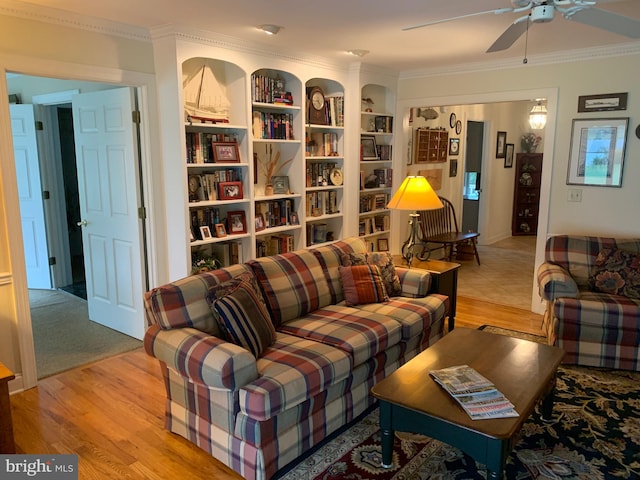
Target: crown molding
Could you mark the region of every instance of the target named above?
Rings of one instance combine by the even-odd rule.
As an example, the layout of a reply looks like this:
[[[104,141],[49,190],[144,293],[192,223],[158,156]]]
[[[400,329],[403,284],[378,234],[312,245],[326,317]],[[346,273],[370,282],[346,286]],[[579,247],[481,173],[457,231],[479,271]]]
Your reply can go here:
[[[441,76],[478,73],[490,71],[548,65],[563,63],[570,63],[622,56],[640,55],[640,42],[631,42],[612,46],[596,47],[563,51],[550,54],[545,54],[528,56],[526,65],[521,57],[514,57],[498,61],[479,62],[432,68],[426,68],[414,70],[407,70],[400,72],[400,79],[407,79],[434,76]]]
[[[123,23],[106,20],[74,13],[53,8],[34,5],[25,3],[15,0],[4,0],[0,6],[0,15],[9,16],[42,22],[67,27],[75,28],[98,33],[112,35],[139,41],[145,41],[149,42],[151,38],[147,29]]]
[[[152,28],[150,32],[152,41],[164,38],[172,38],[178,41],[195,42],[242,53],[274,58],[282,60],[335,71],[344,72],[348,67],[348,62],[340,63],[333,62],[323,57],[309,55],[299,52],[278,50],[260,43],[249,42],[238,38],[206,30],[191,28],[172,24]]]

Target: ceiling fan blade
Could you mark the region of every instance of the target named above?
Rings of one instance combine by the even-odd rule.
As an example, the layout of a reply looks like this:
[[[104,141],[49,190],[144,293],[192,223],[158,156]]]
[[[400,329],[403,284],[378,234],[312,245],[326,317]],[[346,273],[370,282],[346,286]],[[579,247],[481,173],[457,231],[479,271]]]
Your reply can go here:
[[[581,23],[606,30],[614,33],[632,38],[640,38],[640,21],[632,18],[596,8],[585,8],[565,15],[565,18]]]
[[[528,24],[528,15],[517,20],[507,28],[503,34],[496,40],[486,52],[487,53],[492,53],[508,49],[526,32]]]
[[[470,17],[488,14],[500,14],[512,12],[515,10],[511,8],[502,8],[500,9],[477,12],[454,17],[432,21],[420,24],[402,28],[403,31],[407,31],[433,25],[447,22]]]

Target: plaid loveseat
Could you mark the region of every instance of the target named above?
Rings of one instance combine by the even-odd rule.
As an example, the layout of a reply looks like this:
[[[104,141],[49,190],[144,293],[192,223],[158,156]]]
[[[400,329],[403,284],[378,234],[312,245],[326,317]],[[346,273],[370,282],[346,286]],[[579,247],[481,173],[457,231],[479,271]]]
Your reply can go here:
[[[445,296],[429,293],[432,277],[424,270],[396,268],[403,293],[382,303],[346,306],[339,270],[346,254],[366,253],[366,245],[361,239],[351,238],[322,247],[252,260],[246,263],[188,277],[154,289],[145,294],[145,308],[149,327],[145,336],[145,350],[160,361],[166,388],[166,427],[202,448],[247,479],[266,479],[364,411],[374,401],[369,392],[374,384],[442,337],[448,302]],[[256,358],[250,351],[226,340],[206,299],[211,287],[248,274],[257,281],[276,332],[275,341]]]
[[[589,366],[634,370],[640,370],[639,352],[640,348],[640,299],[632,286],[640,284],[640,266],[632,260],[627,264],[611,254],[615,252],[627,252],[625,256],[639,259],[640,239],[628,239],[590,236],[558,235],[547,239],[545,250],[545,261],[539,268],[537,274],[540,296],[548,302],[542,325],[549,343],[565,349],[564,362]],[[625,267],[629,273],[626,284],[619,274]],[[598,277],[604,284],[605,288],[598,288]],[[608,257],[614,261],[606,263]]]

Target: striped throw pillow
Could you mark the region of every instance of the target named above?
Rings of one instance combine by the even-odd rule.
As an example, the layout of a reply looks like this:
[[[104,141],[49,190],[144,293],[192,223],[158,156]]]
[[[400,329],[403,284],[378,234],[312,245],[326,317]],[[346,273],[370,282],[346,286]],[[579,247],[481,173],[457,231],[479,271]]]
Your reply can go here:
[[[249,281],[242,281],[237,284],[236,288],[230,291],[225,295],[211,299],[211,310],[216,317],[221,328],[226,331],[228,340],[250,351],[258,359],[265,349],[275,342],[276,336],[275,330],[260,294]]]
[[[389,300],[379,269],[376,265],[364,264],[366,265],[348,266],[340,266],[339,271],[343,287],[345,299],[345,303],[349,306],[354,306],[364,304],[384,302]]]

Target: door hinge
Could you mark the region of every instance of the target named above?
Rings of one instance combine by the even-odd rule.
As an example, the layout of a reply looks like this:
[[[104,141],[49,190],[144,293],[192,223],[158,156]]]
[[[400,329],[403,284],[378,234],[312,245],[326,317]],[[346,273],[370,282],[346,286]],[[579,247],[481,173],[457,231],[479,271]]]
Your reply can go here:
[[[50,199],[50,192],[48,190],[44,190],[43,193],[43,199],[46,200]]]
[[[139,207],[138,210],[138,217],[143,220],[146,219],[146,208],[144,207]]]
[[[35,129],[38,131],[42,131],[44,130],[44,126],[42,121],[36,121],[35,124]]]
[[[49,264],[50,266],[55,265],[56,265],[56,257],[49,257]]]
[[[133,123],[140,124],[141,122],[141,116],[140,111],[132,111],[132,119]]]

